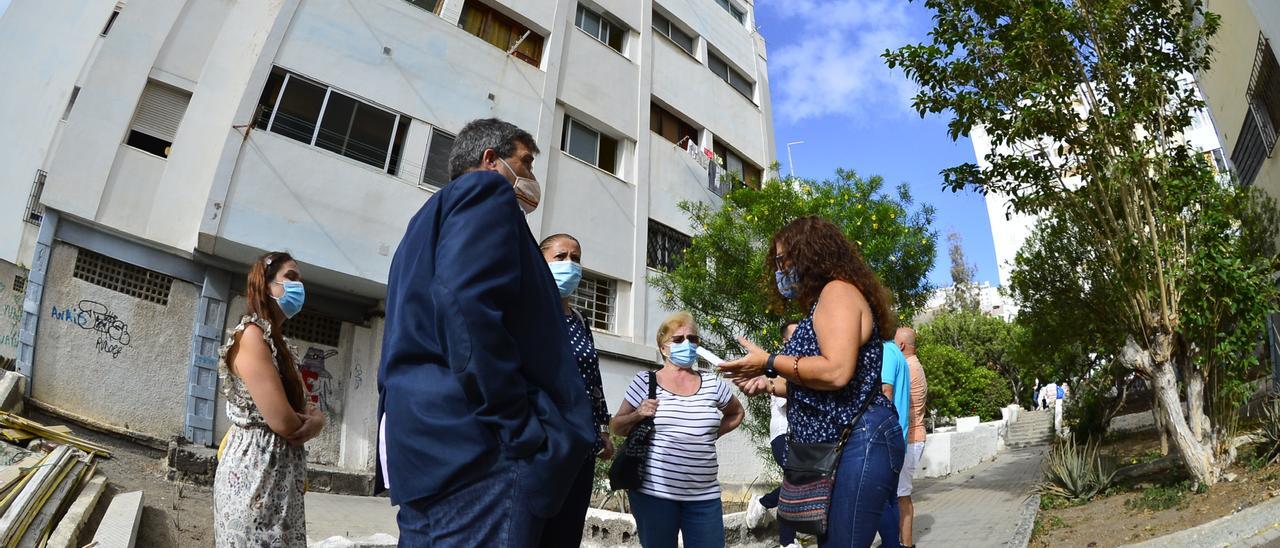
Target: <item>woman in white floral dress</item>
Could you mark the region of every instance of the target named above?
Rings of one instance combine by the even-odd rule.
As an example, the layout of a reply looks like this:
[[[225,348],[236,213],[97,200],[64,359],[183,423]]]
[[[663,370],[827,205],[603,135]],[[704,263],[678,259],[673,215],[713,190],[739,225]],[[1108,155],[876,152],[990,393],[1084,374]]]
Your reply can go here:
[[[301,309],[305,294],[296,262],[286,253],[274,252],[261,257],[250,269],[246,286],[247,311],[221,350],[220,383],[227,400],[226,413],[232,424],[216,473],[214,485],[214,533],[217,547],[306,547],[304,496],[306,453],[303,444],[320,433],[326,421],[321,411],[307,404],[306,391],[294,356],[281,334],[283,323]]]

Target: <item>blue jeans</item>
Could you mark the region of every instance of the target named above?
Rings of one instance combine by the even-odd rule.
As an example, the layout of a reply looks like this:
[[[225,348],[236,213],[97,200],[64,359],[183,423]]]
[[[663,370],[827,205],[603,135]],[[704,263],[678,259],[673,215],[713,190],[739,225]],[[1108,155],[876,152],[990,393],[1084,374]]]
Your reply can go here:
[[[840,548],[869,547],[875,537],[881,517],[889,500],[896,498],[896,484],[905,457],[905,442],[896,412],[890,408],[873,406],[867,410],[854,428],[842,453],[832,494],[827,534],[819,539],[821,548]]]
[[[636,521],[640,544],[646,548],[677,548],[677,534],[683,532],[684,548],[723,548],[725,543],[722,506],[720,498],[701,501],[678,501],[651,496],[633,490],[628,492],[632,513]]]
[[[786,448],[786,435],[780,435],[771,440],[771,449],[776,463],[781,467],[784,463]],[[780,520],[778,521],[779,533],[779,540],[781,545],[786,546],[793,544],[795,540],[795,531]],[[778,507],[778,500],[780,493],[780,487],[779,487],[761,497],[760,502],[766,508],[772,509]]]
[[[472,547],[476,546],[515,547],[536,546],[544,521],[534,516],[527,505],[527,498],[518,495],[527,488],[523,483],[523,475],[529,464],[524,461],[509,460],[504,458],[493,465],[489,473],[472,483],[451,489],[446,493],[401,504],[397,515],[400,547]]]
[[[896,548],[901,546],[900,529],[900,509],[897,496],[893,496],[886,505],[881,517],[879,527],[879,533],[882,548]]]

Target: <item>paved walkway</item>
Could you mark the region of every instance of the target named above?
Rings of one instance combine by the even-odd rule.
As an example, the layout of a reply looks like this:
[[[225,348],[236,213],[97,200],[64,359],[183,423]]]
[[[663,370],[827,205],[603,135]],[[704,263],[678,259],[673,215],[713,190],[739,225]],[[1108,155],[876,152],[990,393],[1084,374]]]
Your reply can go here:
[[[356,540],[371,540],[380,534],[389,536],[380,540],[390,539],[390,543],[368,542],[364,543],[375,546],[382,545],[395,545],[394,538],[398,537],[398,528],[396,522],[396,508],[390,505],[389,499],[384,497],[360,497],[308,492],[305,497],[307,534],[311,542],[316,543],[335,536]]]
[[[946,546],[950,548],[1008,546],[1014,538],[1035,485],[1041,479],[1041,464],[1048,445],[1028,448],[1004,450],[993,460],[944,478],[917,480],[913,496],[916,512],[914,524],[916,545]],[[1023,548],[1026,538],[1017,547]]]

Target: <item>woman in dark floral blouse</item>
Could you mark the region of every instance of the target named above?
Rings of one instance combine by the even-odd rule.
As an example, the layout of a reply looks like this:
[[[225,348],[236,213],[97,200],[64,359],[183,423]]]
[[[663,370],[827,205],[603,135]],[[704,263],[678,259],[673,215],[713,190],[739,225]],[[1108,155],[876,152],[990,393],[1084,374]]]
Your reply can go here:
[[[540,545],[546,547],[576,546],[580,544],[586,514],[592,491],[596,458],[607,460],[612,457],[614,449],[608,430],[610,416],[603,392],[599,362],[592,335],[580,314],[570,307],[570,298],[582,278],[581,247],[577,239],[567,234],[555,234],[544,239],[539,246],[548,263],[562,298],[564,317],[569,344],[577,363],[590,402],[598,436],[594,454],[584,462],[559,513],[548,520],[544,526]]]

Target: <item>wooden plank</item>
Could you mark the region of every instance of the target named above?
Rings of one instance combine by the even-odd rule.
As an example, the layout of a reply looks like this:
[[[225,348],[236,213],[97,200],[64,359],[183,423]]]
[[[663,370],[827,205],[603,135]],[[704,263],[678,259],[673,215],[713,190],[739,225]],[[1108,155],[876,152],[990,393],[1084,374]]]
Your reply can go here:
[[[81,490],[51,535],[46,545],[47,548],[78,548],[77,540],[81,531],[87,522],[106,487],[106,477],[101,474],[95,474]]]
[[[35,516],[44,501],[65,475],[73,459],[73,454],[69,446],[59,446],[36,469],[29,480],[0,519],[0,540],[7,546],[21,536],[27,525]]]
[[[135,491],[118,495],[113,498],[104,515],[93,538],[95,548],[134,548],[143,508],[143,491]]]
[[[37,548],[41,540],[45,539],[50,529],[55,525],[54,518],[66,501],[71,498],[79,482],[81,472],[88,467],[83,461],[75,461],[41,505],[18,542],[18,548]]]

